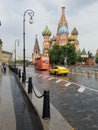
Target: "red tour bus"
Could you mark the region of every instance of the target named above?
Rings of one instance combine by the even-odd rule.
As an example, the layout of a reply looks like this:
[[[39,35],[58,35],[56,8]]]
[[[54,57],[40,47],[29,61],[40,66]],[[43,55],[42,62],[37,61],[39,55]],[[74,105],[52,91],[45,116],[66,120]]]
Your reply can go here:
[[[36,59],[35,68],[39,70],[45,70],[49,69],[50,65],[49,61],[49,57],[47,56],[41,56],[40,58]]]

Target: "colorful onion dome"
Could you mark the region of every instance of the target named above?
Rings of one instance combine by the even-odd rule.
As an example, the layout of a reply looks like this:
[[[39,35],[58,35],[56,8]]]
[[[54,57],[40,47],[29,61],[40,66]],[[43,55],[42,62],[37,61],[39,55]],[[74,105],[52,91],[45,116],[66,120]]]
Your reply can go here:
[[[68,40],[71,41],[75,41],[75,36],[73,35],[71,35]]]
[[[68,28],[64,26],[62,26],[59,30],[59,34],[69,34]]]
[[[46,26],[42,33],[43,36],[51,36],[51,31],[49,30],[47,24]]]
[[[53,38],[52,36],[51,41],[56,41],[56,38],[53,34]]]
[[[78,35],[78,32],[75,27],[71,33],[73,35]]]

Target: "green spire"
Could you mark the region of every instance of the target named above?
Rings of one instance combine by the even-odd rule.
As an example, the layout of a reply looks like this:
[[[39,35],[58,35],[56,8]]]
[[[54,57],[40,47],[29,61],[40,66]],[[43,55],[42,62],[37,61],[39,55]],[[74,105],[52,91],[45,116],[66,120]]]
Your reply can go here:
[[[47,24],[46,26],[42,33],[43,36],[51,36],[51,31],[49,30]]]
[[[81,51],[80,48],[77,52],[77,55],[80,56],[81,55]]]
[[[85,49],[83,49],[81,53],[81,55],[87,55]]]

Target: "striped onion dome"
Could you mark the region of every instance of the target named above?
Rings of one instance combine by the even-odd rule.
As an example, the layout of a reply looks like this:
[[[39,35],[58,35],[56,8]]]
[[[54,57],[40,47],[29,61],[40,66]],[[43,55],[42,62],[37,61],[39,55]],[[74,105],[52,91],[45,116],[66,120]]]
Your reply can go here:
[[[51,31],[49,30],[47,24],[46,26],[42,33],[43,36],[51,36]]]
[[[73,35],[71,35],[68,40],[71,41],[75,41],[75,36]]]
[[[75,27],[71,33],[73,35],[78,35],[78,32],[76,28]]]
[[[68,28],[64,26],[62,26],[59,30],[59,34],[69,34]]]

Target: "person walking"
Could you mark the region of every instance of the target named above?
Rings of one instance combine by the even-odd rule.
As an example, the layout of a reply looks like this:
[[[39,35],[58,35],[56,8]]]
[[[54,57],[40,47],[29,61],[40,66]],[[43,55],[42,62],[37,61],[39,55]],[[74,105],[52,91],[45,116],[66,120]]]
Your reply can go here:
[[[3,65],[4,73],[6,73],[6,64],[4,63]]]

